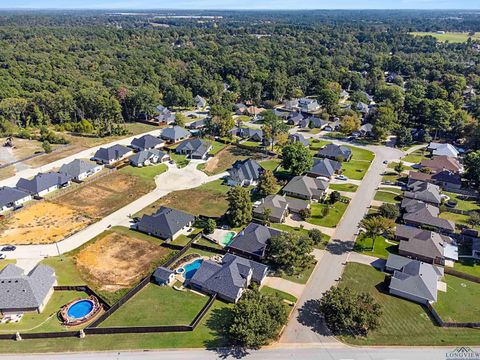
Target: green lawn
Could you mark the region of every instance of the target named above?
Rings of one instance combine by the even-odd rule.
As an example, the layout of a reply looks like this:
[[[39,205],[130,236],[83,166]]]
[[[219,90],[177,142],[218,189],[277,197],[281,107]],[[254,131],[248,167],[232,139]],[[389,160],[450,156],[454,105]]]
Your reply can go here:
[[[145,180],[149,181],[153,181],[155,177],[167,171],[169,167],[165,164],[158,164],[156,165],[147,166],[143,167],[139,167],[127,166],[121,169],[120,172],[139,177]]]
[[[146,350],[150,349],[181,348],[214,348],[223,347],[227,345],[226,339],[222,336],[222,326],[224,319],[230,315],[229,309],[233,306],[231,304],[227,304],[217,300],[194,331],[179,333],[126,334],[93,336],[88,336],[83,339],[75,338],[44,339],[17,341],[2,341],[1,353],[16,353],[67,352],[119,350],[126,350],[139,349]]]
[[[480,226],[472,226],[468,224],[469,216],[461,214],[457,214],[450,212],[446,211],[448,212],[441,212],[439,216],[441,218],[446,219],[452,221],[457,224],[463,225],[467,227],[475,229],[480,231]]]
[[[342,165],[342,174],[351,179],[356,180],[362,180],[370,166],[371,162],[370,161],[358,160],[353,160],[353,159],[348,162],[343,162]]]
[[[82,278],[73,261],[71,257],[64,254],[65,255],[61,255],[44,259],[41,263],[48,266],[52,267],[55,271],[57,279],[58,285],[85,285],[86,283]]]
[[[270,227],[276,229],[290,233],[294,233],[300,236],[307,237],[308,237],[308,230],[283,224],[276,223],[272,223],[271,222]]]
[[[267,160],[259,162],[260,165],[263,169],[268,170],[274,171],[279,165],[281,162],[281,160],[279,159],[269,159],[271,160]]]
[[[212,149],[209,152],[210,155],[215,155],[227,146],[227,144],[221,142],[208,140],[212,145]]]
[[[151,283],[144,288],[131,299],[109,317],[100,325],[101,327],[120,326],[144,326],[167,325],[189,325],[196,315],[208,301],[208,297],[197,294],[190,291],[178,291],[168,286],[161,286]]]
[[[332,205],[328,204],[314,203],[311,206],[311,217],[307,221],[312,224],[320,226],[329,227],[333,228],[337,225],[344,213],[348,205],[342,202],[337,202]],[[329,207],[328,215],[327,213],[326,216],[323,216],[323,208]]]
[[[416,36],[431,36],[435,38],[440,42],[445,42],[447,41],[451,43],[462,43],[466,42],[470,37],[473,40],[480,40],[480,33],[475,33],[472,37],[466,32],[447,32],[444,34],[438,34],[434,32],[412,32],[409,34]]]
[[[446,195],[450,197],[450,200],[457,202],[457,204],[454,208],[460,210],[471,211],[480,210],[480,206],[477,201],[473,198],[470,199],[472,200],[465,200],[461,199],[462,195],[449,192],[442,192]],[[446,207],[447,211],[448,211],[449,207]]]
[[[219,244],[206,239],[202,236],[194,243],[196,244],[206,246],[218,249],[224,249],[222,248],[224,247]]]
[[[190,161],[191,160],[186,159],[186,157],[185,155],[177,154],[176,153],[172,151],[169,155],[170,155],[170,158],[174,161],[178,168],[182,168],[188,165]]]
[[[329,141],[317,139],[310,139],[309,141],[311,150],[315,150],[315,152],[317,152],[326,145],[332,143]]]
[[[349,287],[354,290],[368,292],[382,305],[383,313],[380,319],[380,326],[375,331],[371,331],[367,337],[360,337],[342,336],[341,340],[351,344],[364,346],[375,345],[422,346],[435,345],[440,346],[479,345],[479,334],[478,329],[446,328],[441,328],[435,325],[423,307],[419,304],[389,295],[384,283],[385,274],[368,265],[353,263],[348,263],[339,286]]]
[[[241,142],[241,145],[254,148],[262,148],[262,144],[260,142],[252,141],[247,141],[249,140]]]
[[[447,284],[447,292],[438,291],[438,296],[437,301],[434,305],[435,310],[438,312],[443,321],[456,322],[480,322],[480,308],[479,304],[480,294],[480,284],[449,275],[445,275],[444,280]]]
[[[372,162],[375,156],[373,152],[363,148],[348,145],[346,146],[352,150],[352,160],[358,161],[360,160]]]
[[[176,239],[171,242],[171,244],[176,245],[184,246],[199,233],[203,230],[198,228],[197,229],[193,229],[188,235],[183,234],[179,235]]]
[[[3,259],[5,260],[0,260],[0,270],[1,270],[5,267],[10,264],[15,264],[16,262],[16,260],[14,259]]]
[[[379,236],[375,238],[374,249],[373,246],[373,238],[365,236],[363,233],[356,237],[354,248],[354,251],[364,254],[384,259],[387,259],[389,254],[398,252],[398,242],[390,240],[387,241],[391,242],[389,244],[383,236]]]
[[[400,163],[398,162],[389,162],[386,168],[393,169]],[[403,164],[403,171],[407,171],[414,170],[413,167]]]
[[[358,188],[358,185],[346,183],[342,184],[331,184],[329,187],[329,189],[337,191],[350,192],[356,192]]]
[[[266,295],[270,295],[275,296],[283,300],[286,300],[294,303],[298,300],[297,299],[296,297],[288,293],[267,286],[263,286],[260,291],[262,293]]]
[[[412,163],[417,164],[421,162],[422,160],[426,159],[426,155],[429,153],[424,150],[426,149],[419,149],[407,155],[401,159],[404,162]]]
[[[0,324],[0,333],[27,332],[46,332],[67,331],[69,329],[62,325],[60,321],[57,317],[57,314],[61,307],[73,300],[81,298],[88,298],[87,294],[83,292],[71,291],[55,291],[44,309],[40,314],[32,312],[23,313],[25,314],[19,323]]]
[[[281,278],[294,282],[302,284],[306,284],[312,273],[315,267],[317,261],[313,261],[309,266],[304,269],[301,273],[294,275],[281,274]]]
[[[454,263],[454,270],[464,273],[479,277],[480,279],[480,260],[477,260],[469,258],[464,258],[460,257],[459,260]]]
[[[374,199],[374,200],[379,201],[391,203],[400,203],[402,199],[401,195],[399,192],[395,191],[396,189],[389,189],[385,191],[380,190],[376,192]]]

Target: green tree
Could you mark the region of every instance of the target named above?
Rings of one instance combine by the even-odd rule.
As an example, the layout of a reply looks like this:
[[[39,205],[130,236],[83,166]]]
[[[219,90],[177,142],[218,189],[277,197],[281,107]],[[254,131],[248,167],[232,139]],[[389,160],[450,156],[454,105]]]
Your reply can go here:
[[[396,137],[396,146],[399,147],[403,147],[411,145],[413,143],[413,139],[412,134],[410,129],[404,126],[402,126],[397,129],[395,133]]]
[[[230,340],[233,344],[248,348],[257,349],[267,344],[271,341],[277,338],[281,329],[286,323],[288,318],[285,306],[278,298],[260,293],[256,287],[245,292],[240,300],[233,307],[231,313],[230,322],[227,326],[227,333]]]
[[[375,330],[379,325],[379,320],[382,314],[382,306],[368,293],[358,293],[346,287],[336,287],[334,286],[324,294],[320,300],[319,309],[324,318],[329,329],[336,335],[345,335],[366,336],[370,330]]]
[[[299,213],[300,217],[305,221],[309,218],[311,217],[311,212],[310,208],[304,208],[299,211]]]
[[[478,151],[471,152],[467,154],[464,161],[465,171],[465,176],[471,183],[476,185],[478,190],[480,187],[480,150],[476,150]]]
[[[324,234],[318,229],[314,228],[307,231],[309,236],[312,240],[315,246],[321,245],[324,240]]]
[[[334,191],[330,193],[329,197],[329,201],[331,204],[335,204],[336,202],[340,201],[341,197],[341,195],[338,191]]]
[[[376,247],[375,246],[375,241],[377,237],[382,235],[387,232],[389,232],[395,227],[395,223],[392,219],[381,216],[370,216],[372,217],[367,217],[362,220],[360,224],[365,230],[366,236],[372,239],[372,248]]]
[[[347,115],[342,118],[341,123],[341,132],[344,134],[348,135],[356,131],[358,131],[361,125],[361,121],[357,114],[350,114],[352,115]]]
[[[318,101],[321,106],[326,110],[328,114],[333,115],[335,115],[338,109],[338,104],[339,98],[338,93],[331,89],[327,88],[320,90],[318,97]]]
[[[207,235],[211,234],[215,231],[216,225],[216,221],[210,218],[205,222],[205,226],[203,232]]]
[[[277,192],[278,184],[277,180],[276,179],[271,170],[264,170],[261,175],[259,181],[257,188],[258,192],[261,196],[265,196],[274,194]]]
[[[271,142],[271,146],[272,152],[276,143],[280,134],[288,133],[288,126],[284,123],[282,119],[277,116],[270,110],[261,113],[264,119],[264,123],[262,127],[263,132],[265,139]]]
[[[183,114],[181,112],[177,112],[175,115],[175,124],[178,126],[184,127],[187,121],[187,117]]]
[[[52,149],[50,144],[46,139],[44,142],[43,140],[42,147],[45,153],[47,153],[47,154],[52,152]]]
[[[394,168],[395,172],[397,172],[397,174],[401,174],[404,171],[405,167],[403,162],[401,161],[397,163],[396,164]]]
[[[400,215],[400,210],[398,206],[394,204],[388,203],[384,203],[379,207],[378,212],[379,215],[385,218],[394,220],[398,218]]]
[[[211,120],[210,125],[214,128],[210,130],[215,130],[222,137],[226,136],[229,131],[235,126],[235,122],[232,116],[231,111],[226,108],[217,105],[213,105],[210,110]]]
[[[282,232],[281,234],[274,236],[270,239],[270,245],[268,253],[268,257],[273,264],[277,267],[277,269],[291,275],[300,273],[310,265],[313,259],[313,255],[310,255],[313,249],[313,241],[308,237],[300,236],[294,233]]]
[[[294,175],[300,175],[308,170],[312,167],[313,163],[313,159],[309,149],[299,142],[295,142],[287,145],[282,149],[282,167],[289,171]]]
[[[229,204],[228,213],[229,218],[230,222],[234,227],[238,227],[244,225],[248,223],[252,220],[252,204],[250,200],[250,195],[249,190],[241,186],[237,186],[230,189],[227,194],[227,200]]]

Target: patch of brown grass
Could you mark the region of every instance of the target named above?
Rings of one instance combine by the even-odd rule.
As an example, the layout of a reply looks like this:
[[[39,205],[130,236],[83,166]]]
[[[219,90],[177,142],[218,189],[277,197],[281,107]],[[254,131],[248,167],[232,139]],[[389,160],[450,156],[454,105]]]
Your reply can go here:
[[[125,288],[129,288],[150,272],[153,264],[167,254],[169,250],[147,240],[140,239],[129,235],[115,232],[108,232],[105,236],[97,240],[80,251],[74,258],[76,265],[81,273],[83,274],[101,290],[112,292]]]
[[[209,176],[218,174],[223,172],[230,168],[235,161],[239,160],[243,160],[250,157],[255,157],[255,154],[245,149],[241,149],[235,146],[230,145],[223,149],[219,152],[211,159],[206,163],[202,171],[209,175]]]

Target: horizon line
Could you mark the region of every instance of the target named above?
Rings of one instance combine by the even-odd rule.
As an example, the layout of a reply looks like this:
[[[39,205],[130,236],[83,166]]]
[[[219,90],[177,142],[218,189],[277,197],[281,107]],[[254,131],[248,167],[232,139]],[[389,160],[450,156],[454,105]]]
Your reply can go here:
[[[0,7],[0,11],[42,10],[46,11],[69,10],[75,11],[79,10],[86,11],[98,11],[127,10],[135,12],[148,11],[173,11],[177,10],[186,11],[288,11],[292,12],[311,11],[364,11],[366,10],[371,11],[473,11],[480,11],[480,8],[307,8],[309,7],[291,9],[293,8],[128,8],[124,7],[112,8],[101,8],[57,7],[4,7],[6,8]]]

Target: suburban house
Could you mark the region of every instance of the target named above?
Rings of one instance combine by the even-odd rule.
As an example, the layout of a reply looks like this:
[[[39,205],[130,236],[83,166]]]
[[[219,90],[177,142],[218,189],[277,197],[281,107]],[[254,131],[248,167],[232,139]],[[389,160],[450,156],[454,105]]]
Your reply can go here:
[[[171,144],[187,139],[191,136],[191,133],[187,130],[182,127],[178,126],[172,126],[174,127],[164,128],[161,134],[161,138]]]
[[[357,102],[355,105],[355,109],[363,115],[363,116],[368,115],[368,114],[370,110],[369,105],[365,103],[361,102]]]
[[[277,236],[281,234],[280,230],[273,229],[256,223],[249,223],[246,227],[233,238],[232,241],[228,246],[228,250],[247,258],[253,258],[257,260],[260,260],[264,258],[268,242],[273,236]]]
[[[230,131],[233,135],[241,138],[258,142],[263,142],[264,138],[262,129],[242,128],[235,128]]]
[[[320,110],[320,106],[317,101],[318,100],[306,98],[302,98],[298,100],[298,107],[304,112],[314,112]]]
[[[235,104],[235,111],[236,115],[242,115],[246,113],[248,107],[243,103],[239,103]]]
[[[212,148],[212,143],[197,138],[193,139],[190,139],[183,142],[175,148],[175,153],[180,154],[186,155],[187,158],[194,159],[201,159],[203,160],[207,158],[209,152]]]
[[[289,118],[290,112],[277,108],[276,107],[273,111],[274,115],[281,118],[285,120]]]
[[[297,126],[299,126],[301,122],[304,118],[302,114],[298,112],[291,112],[287,119],[287,124]]]
[[[17,183],[16,187],[21,190],[29,193],[35,196],[43,196],[51,192],[61,188],[66,187],[70,184],[70,178],[61,173],[53,172],[47,173],[38,173],[34,178],[29,180],[24,178],[20,178]]]
[[[255,186],[257,185],[263,171],[263,169],[255,160],[251,159],[247,159],[243,160],[238,160],[233,164],[231,168],[227,170],[229,174],[227,181],[229,186]]]
[[[462,164],[456,158],[448,156],[435,156],[431,159],[426,159],[422,160],[420,164],[422,168],[426,168],[430,169],[433,173],[437,173],[443,171],[449,171],[453,173],[462,173],[464,169]]]
[[[443,265],[449,265],[453,266],[453,261],[458,261],[458,248],[455,242],[451,237],[434,232],[404,225],[397,225],[395,236],[396,240],[400,241],[398,252],[401,255],[425,262]]]
[[[449,171],[445,170],[435,173],[428,174],[428,173],[409,171],[408,184],[409,185],[415,184],[417,182],[426,182],[431,183],[437,185],[445,190],[456,190],[461,189],[462,185],[461,176],[457,173],[453,173]]]
[[[292,99],[284,102],[284,105],[285,109],[290,110],[298,109],[299,105],[299,100],[297,99]]]
[[[314,158],[312,167],[307,173],[307,175],[313,177],[324,177],[329,179],[337,172],[341,169],[342,165],[340,162],[326,158],[320,159]]]
[[[101,171],[103,166],[91,161],[82,159],[76,159],[71,162],[63,165],[59,168],[59,173],[63,174],[69,178],[74,180],[81,181],[88,177],[89,177]]]
[[[441,195],[439,186],[432,184],[428,182],[421,181],[417,181],[408,185],[409,191],[404,191],[404,197],[406,198],[418,200],[438,206],[441,204]]]
[[[54,287],[57,283],[54,270],[50,267],[40,264],[36,266],[26,275],[23,269],[13,264],[9,264],[0,271],[0,314],[13,313],[34,312],[41,313],[48,302],[54,291]]]
[[[292,143],[299,142],[306,146],[309,146],[309,142],[302,134],[298,133],[296,133],[288,135],[288,138]]]
[[[319,150],[316,156],[319,157],[343,162],[346,161],[348,162],[352,156],[352,151],[349,147],[338,145],[332,144],[328,144]]]
[[[329,124],[328,123],[328,122],[324,120],[314,116],[312,116],[308,118],[309,123],[308,123],[307,127],[314,128],[322,129]]]
[[[2,212],[20,206],[24,203],[28,201],[33,200],[31,194],[25,191],[15,188],[3,186],[4,187],[0,187],[0,211]]]
[[[181,234],[188,232],[196,219],[193,215],[171,208],[161,206],[159,210],[154,215],[144,215],[137,224],[137,230],[160,238],[167,241],[173,240]]]
[[[161,105],[160,105],[156,107],[156,110],[158,114],[155,118],[155,121],[159,123],[161,125],[169,125],[175,122],[176,120],[175,115],[169,110],[165,107]]]
[[[117,144],[107,148],[100,147],[96,152],[92,159],[93,160],[105,164],[109,165],[120,161],[132,154],[133,152],[132,150],[122,145]]]
[[[285,195],[307,200],[320,200],[323,196],[329,185],[328,181],[323,180],[314,178],[307,176],[295,176],[282,190],[283,194]]]
[[[427,149],[431,154],[433,156],[447,156],[455,158],[457,158],[459,154],[459,152],[454,146],[450,144],[432,142],[428,145]]]
[[[251,283],[252,281],[261,284],[265,278],[268,270],[267,266],[255,261],[250,260],[231,254],[225,254],[220,262],[216,262],[211,260],[204,260],[198,269],[187,284],[192,288],[208,294],[217,295],[217,297],[229,302],[236,303]]]
[[[159,138],[149,134],[146,134],[139,138],[134,138],[132,141],[130,146],[136,150],[140,151],[145,150],[157,149],[158,148],[163,147],[165,143],[160,139]]]
[[[259,219],[264,219],[265,215],[265,210],[270,211],[269,221],[277,223],[282,223],[288,215],[290,213],[299,213],[302,209],[306,209],[310,206],[309,202],[304,200],[293,198],[281,196],[282,195],[275,195],[269,195],[262,199],[260,204],[253,209],[253,216]]]
[[[162,286],[164,285],[168,285],[172,284],[175,280],[175,273],[174,271],[164,267],[160,266],[155,271],[152,275],[153,279],[155,283]]]
[[[130,159],[130,164],[133,166],[140,167],[147,166],[152,164],[161,163],[170,160],[170,156],[166,152],[156,149],[150,150],[144,150],[137,153],[133,155]]]
[[[369,123],[366,123],[361,126],[358,132],[360,136],[365,137],[373,137],[374,133],[373,132],[373,124]]]
[[[303,129],[308,129],[310,126],[310,118],[306,118],[302,119],[299,123],[298,126]]]
[[[192,130],[196,130],[204,128],[207,124],[207,118],[203,118],[195,121],[189,124],[187,127]]]
[[[348,99],[350,95],[347,91],[342,89],[342,90],[339,95],[339,98],[342,100],[346,100]]]
[[[207,104],[207,103],[206,99],[205,99],[199,95],[196,95],[194,99],[197,109],[203,109]]]
[[[403,220],[405,224],[418,227],[434,228],[443,233],[452,233],[455,229],[455,223],[449,220],[443,219],[438,217],[440,212],[438,207],[419,201],[412,199],[403,199],[401,206],[405,212],[403,216]]]
[[[432,303],[437,300],[437,293],[439,284],[439,280],[443,277],[443,269],[437,266],[414,260],[393,254],[389,254],[385,269],[393,273],[390,281],[389,290],[390,294],[405,298],[423,304]]]
[[[329,132],[339,131],[341,127],[341,123],[340,119],[336,118],[334,121],[331,121],[322,129]]]

